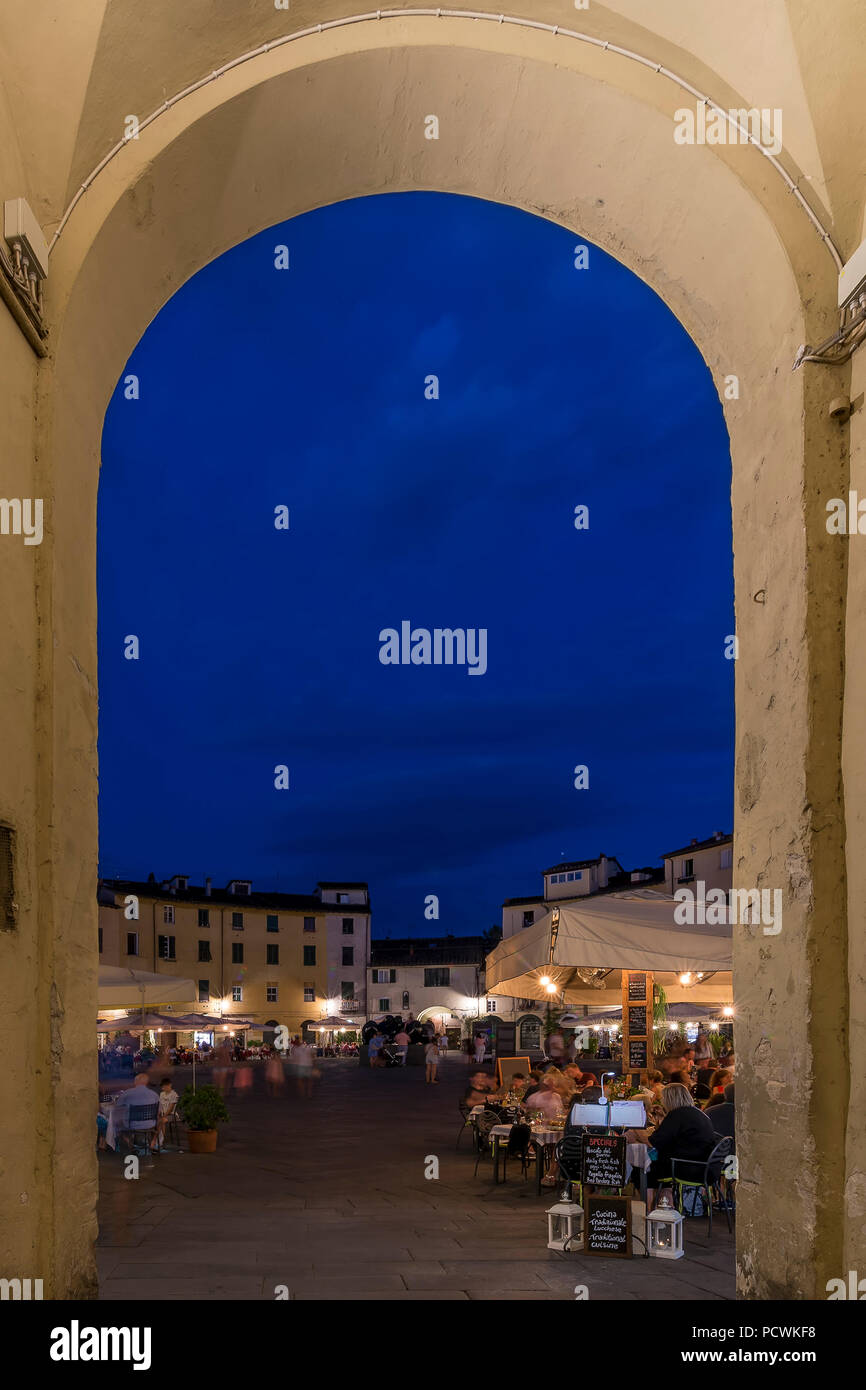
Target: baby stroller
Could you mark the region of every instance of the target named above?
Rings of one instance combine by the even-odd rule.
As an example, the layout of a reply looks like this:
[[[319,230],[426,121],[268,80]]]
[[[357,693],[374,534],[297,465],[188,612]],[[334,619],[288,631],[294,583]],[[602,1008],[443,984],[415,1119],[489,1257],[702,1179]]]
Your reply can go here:
[[[401,1060],[397,1052],[394,1044],[389,1040],[382,1045],[379,1051],[379,1057],[384,1060],[386,1067],[397,1066],[401,1066]]]

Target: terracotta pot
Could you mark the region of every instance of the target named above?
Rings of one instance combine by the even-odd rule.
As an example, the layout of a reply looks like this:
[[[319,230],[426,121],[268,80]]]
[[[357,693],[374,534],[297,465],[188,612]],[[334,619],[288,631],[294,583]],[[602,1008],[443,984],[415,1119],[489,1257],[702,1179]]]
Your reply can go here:
[[[189,1151],[193,1153],[213,1153],[216,1148],[218,1130],[214,1129],[201,1131],[189,1130],[188,1135]]]

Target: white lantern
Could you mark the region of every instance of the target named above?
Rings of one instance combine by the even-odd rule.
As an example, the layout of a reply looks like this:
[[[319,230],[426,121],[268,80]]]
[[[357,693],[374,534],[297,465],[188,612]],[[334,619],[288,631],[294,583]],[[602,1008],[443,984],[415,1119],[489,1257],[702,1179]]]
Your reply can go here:
[[[648,1254],[653,1257],[671,1259],[678,1259],[684,1255],[683,1240],[683,1216],[672,1208],[660,1207],[649,1213],[646,1219],[646,1244]]]
[[[580,1205],[572,1201],[560,1201],[547,1211],[548,1221],[548,1248],[562,1252],[573,1247],[573,1243],[579,1240],[582,1233],[583,1210]]]

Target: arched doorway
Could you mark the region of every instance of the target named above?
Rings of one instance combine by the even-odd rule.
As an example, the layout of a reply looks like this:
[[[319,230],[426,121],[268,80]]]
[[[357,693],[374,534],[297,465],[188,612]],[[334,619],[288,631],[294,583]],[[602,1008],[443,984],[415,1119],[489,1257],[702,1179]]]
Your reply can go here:
[[[729,374],[738,377],[738,396],[725,398],[734,462],[733,498],[738,601],[736,882],[786,885],[785,933],[775,942],[741,933],[736,945],[741,1092],[755,1096],[737,1140],[744,1169],[782,1168],[791,1147],[808,1154],[809,1179],[792,1192],[742,1190],[740,1229],[744,1292],[780,1292],[761,1232],[783,1224],[791,1233],[789,1267],[810,1270],[807,1297],[840,1267],[846,1197],[846,1108],[817,1086],[808,1107],[792,1103],[785,1118],[772,1099],[793,1047],[820,1069],[835,1065],[838,1021],[847,1015],[846,924],[835,903],[844,872],[838,777],[842,665],[826,647],[843,611],[844,566],[812,529],[814,501],[840,473],[838,444],[821,408],[825,383],[787,370],[802,341],[819,341],[832,330],[836,272],[796,200],[769,180],[765,162],[753,151],[682,150],[671,139],[671,112],[683,97],[646,66],[530,30],[435,17],[354,24],[269,51],[168,107],[87,186],[53,251],[48,291],[55,346],[41,373],[38,451],[55,524],[39,559],[41,600],[54,634],[40,655],[44,740],[32,865],[42,864],[39,915],[44,965],[65,1008],[63,1092],[75,1096],[83,1084],[96,975],[77,963],[92,956],[97,927],[78,886],[96,878],[94,517],[101,417],[119,371],[149,319],[183,280],[235,241],[324,202],[391,189],[422,187],[466,191],[544,213],[623,259],[664,297],[699,345],[722,391]],[[46,1234],[55,1293],[87,1286],[94,1163],[73,1106],[61,1096],[37,1100],[53,1122],[31,1126],[71,1158],[69,1184],[57,1168],[56,1224]],[[481,139],[426,140],[423,124],[433,98],[443,130],[484,132]],[[799,818],[789,837],[773,834],[794,806]],[[52,1008],[46,988],[39,1009],[46,1035]],[[814,826],[821,826],[821,858],[813,854]],[[734,293],[749,266],[749,294]],[[767,549],[767,516],[773,519],[772,552]]]

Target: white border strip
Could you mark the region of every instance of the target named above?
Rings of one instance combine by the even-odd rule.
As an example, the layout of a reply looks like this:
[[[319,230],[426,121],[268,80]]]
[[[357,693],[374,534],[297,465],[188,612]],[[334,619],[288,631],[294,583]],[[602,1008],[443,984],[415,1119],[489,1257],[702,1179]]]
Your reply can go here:
[[[842,258],[831,236],[787,172],[775,156],[711,98],[671,70],[643,55],[596,37],[559,26],[508,15],[437,7],[424,8],[377,10],[327,21],[265,43],[237,57],[168,99],[138,125],[139,132],[177,103],[238,66],[282,46],[332,29],[389,18],[398,19],[418,17],[460,19],[507,24],[540,31],[586,43],[638,63],[667,78],[714,111],[722,114],[737,131],[768,160],[806,213],[831,255],[838,271],[843,268]],[[66,210],[50,243],[49,256],[76,206],[102,171],[120,152],[128,142],[122,138],[106,155],[83,182]]]

